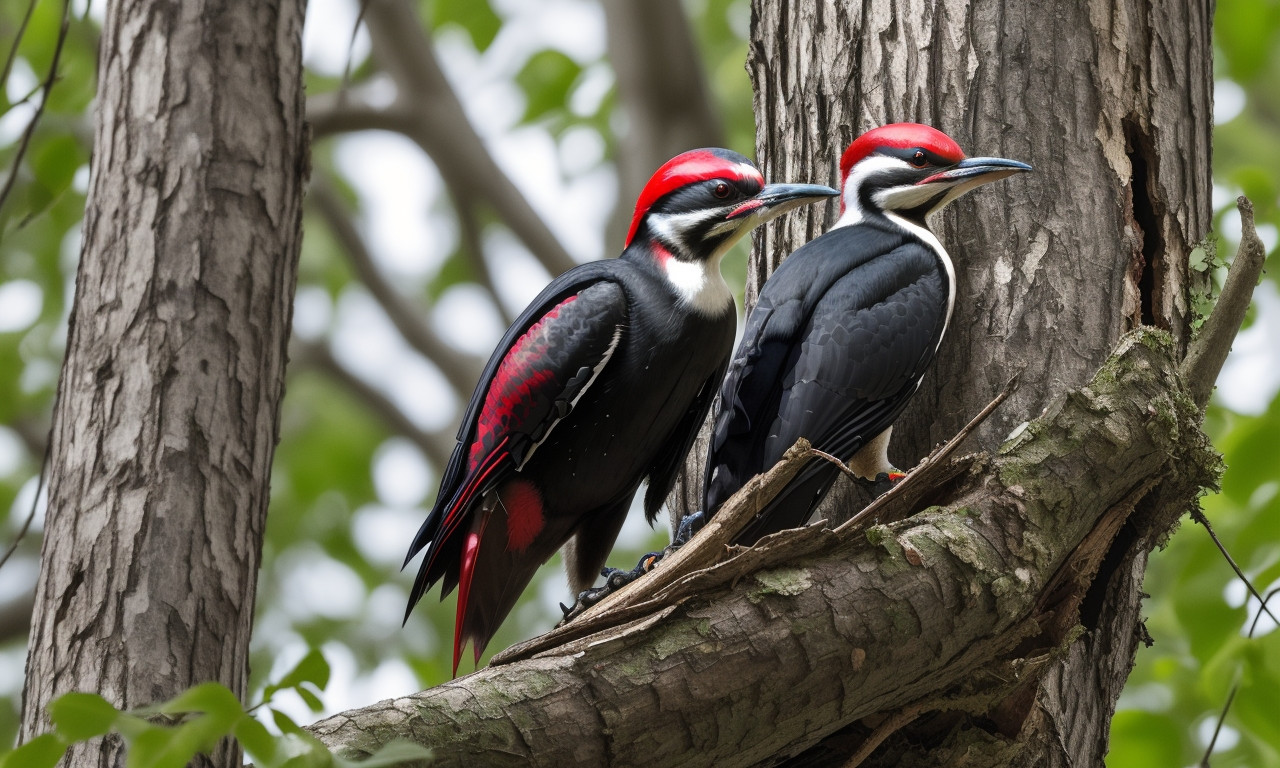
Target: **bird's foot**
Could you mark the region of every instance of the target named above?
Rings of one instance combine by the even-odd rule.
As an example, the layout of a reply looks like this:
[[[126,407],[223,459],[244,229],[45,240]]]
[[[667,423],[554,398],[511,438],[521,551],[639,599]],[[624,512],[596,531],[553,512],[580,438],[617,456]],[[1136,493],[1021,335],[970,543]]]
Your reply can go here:
[[[905,473],[895,470],[887,472],[881,472],[873,479],[860,478],[861,482],[870,492],[873,497],[877,497],[885,493],[891,489],[905,477]]]
[[[615,568],[603,568],[601,574],[606,580],[602,586],[585,590],[579,593],[573,606],[560,605],[563,615],[562,624],[573,619],[611,594],[621,589],[652,569],[657,562],[664,556],[666,549],[662,552],[651,552],[644,555],[635,568],[629,571]]]
[[[706,517],[703,511],[698,511],[682,519],[673,540],[672,544],[665,549],[663,554],[673,551],[684,545],[705,525]]]
[[[704,526],[706,518],[703,512],[699,511],[682,519],[671,545],[658,552],[649,552],[642,557],[636,567],[629,571],[613,568],[603,568],[601,574],[606,580],[602,586],[585,590],[579,594],[573,606],[560,605],[563,615],[562,624],[572,620],[613,593],[650,571],[666,556],[687,543]]]

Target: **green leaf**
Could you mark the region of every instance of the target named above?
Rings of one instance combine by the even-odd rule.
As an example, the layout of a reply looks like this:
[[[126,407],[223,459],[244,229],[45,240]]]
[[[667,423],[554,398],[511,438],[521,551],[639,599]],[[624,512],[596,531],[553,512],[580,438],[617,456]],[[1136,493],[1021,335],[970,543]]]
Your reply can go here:
[[[526,95],[526,109],[521,122],[531,122],[555,110],[564,108],[571,88],[581,72],[581,67],[569,57],[560,51],[547,49],[532,55],[514,79]]]
[[[235,726],[234,735],[251,759],[260,766],[274,762],[276,758],[276,739],[263,724],[250,716],[244,716]]]
[[[329,682],[331,669],[320,650],[312,649],[300,660],[296,666],[282,677],[278,682],[266,687],[263,694],[265,700],[270,700],[273,695],[280,690],[293,688],[298,690],[305,700],[308,695],[315,699],[315,695],[310,692],[303,694],[301,686],[306,682],[316,686],[322,692]],[[312,708],[318,711],[323,706]]]
[[[298,686],[294,688],[297,693],[314,713],[323,710],[324,706],[319,697],[309,689],[303,686]]]
[[[60,736],[70,742],[81,741],[108,733],[119,717],[119,711],[99,695],[88,693],[69,693],[56,698],[48,707],[50,717]]]
[[[440,27],[450,23],[459,25],[467,32],[477,50],[483,52],[491,44],[501,27],[502,21],[493,10],[488,0],[435,0],[431,5],[430,19],[433,27]]]
[[[66,752],[68,745],[54,733],[46,733],[29,741],[3,757],[0,761],[0,768],[53,768]]]
[[[273,720],[277,728],[284,734],[292,734],[306,736],[306,732],[301,729],[291,718],[282,712],[274,708],[270,708]]]
[[[167,715],[197,712],[204,713],[217,722],[230,724],[236,722],[244,713],[243,706],[236,695],[220,683],[206,682],[195,686],[183,692],[173,699],[160,705],[159,710]]]
[[[349,760],[335,755],[333,759],[334,764],[340,768],[391,768],[415,761],[428,760],[432,757],[432,751],[418,744],[403,740],[394,740],[389,742],[365,759],[359,760]]]

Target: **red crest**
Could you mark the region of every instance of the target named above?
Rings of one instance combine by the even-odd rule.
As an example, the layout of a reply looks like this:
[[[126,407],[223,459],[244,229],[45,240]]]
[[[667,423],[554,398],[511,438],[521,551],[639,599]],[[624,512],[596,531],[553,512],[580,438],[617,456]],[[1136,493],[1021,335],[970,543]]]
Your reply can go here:
[[[653,204],[663,196],[689,183],[718,178],[742,180],[755,179],[763,186],[764,180],[759,171],[744,157],[726,150],[712,149],[695,149],[680,154],[668,161],[654,173],[639,196],[624,246],[629,246],[643,218]]]
[[[936,154],[953,163],[964,159],[965,155],[956,142],[944,133],[929,126],[913,123],[896,123],[879,127],[864,133],[847,148],[841,159],[841,186],[846,181],[852,167],[878,149],[887,147],[904,149],[918,147]]]

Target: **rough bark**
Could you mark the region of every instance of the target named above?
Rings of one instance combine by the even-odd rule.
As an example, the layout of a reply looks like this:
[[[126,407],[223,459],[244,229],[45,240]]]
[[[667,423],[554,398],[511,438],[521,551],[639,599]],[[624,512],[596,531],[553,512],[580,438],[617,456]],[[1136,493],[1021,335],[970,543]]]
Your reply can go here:
[[[1007,404],[975,435],[976,447],[989,449],[1063,390],[1085,381],[1122,333],[1143,324],[1171,332],[1178,354],[1185,354],[1190,334],[1190,251],[1210,227],[1211,33],[1212,3],[1132,0],[1014,4],[985,0],[935,3],[876,0],[861,3],[755,0],[750,68],[755,86],[759,153],[767,177],[785,177],[809,168],[824,168],[836,182],[836,158],[851,139],[874,125],[905,120],[927,122],[949,133],[972,154],[1007,156],[1030,162],[1037,171],[1001,187],[984,189],[952,205],[937,227],[956,264],[958,296],[947,339],[914,402],[895,428],[891,457],[908,467],[972,415],[1016,373],[1020,384]],[[1031,716],[1010,720],[994,743],[988,725],[929,719],[903,731],[902,744],[888,743],[867,765],[950,765],[969,746],[984,757],[973,765],[1098,765],[1106,751],[1109,718],[1143,633],[1139,608],[1147,552],[1170,531],[1182,509],[1158,505],[1123,527],[1094,587],[1092,619],[1035,684],[1019,694]],[[818,217],[786,219],[759,232],[749,298],[780,259],[827,223]],[[839,521],[857,508],[857,494],[845,486],[821,514]],[[943,734],[955,750],[937,751],[902,745],[940,744]],[[1016,758],[995,759],[1007,747],[1014,736]]]
[[[304,2],[277,0],[246,5],[200,1],[116,0],[108,4],[101,45],[93,169],[68,345],[54,417],[49,500],[24,694],[23,738],[47,729],[46,704],[71,690],[96,691],[118,706],[133,707],[168,698],[199,681],[216,680],[243,694],[271,462],[277,437],[307,164],[300,53]],[[124,765],[121,742],[112,738],[73,746],[64,765]],[[239,766],[239,749],[227,741],[206,764]]]
[[[367,755],[392,738],[411,738],[435,749],[435,765],[571,765],[720,766],[839,764],[886,723],[898,725],[918,717],[937,727],[961,717],[1012,725],[1027,717],[1024,684],[1054,678],[1061,657],[1076,654],[1080,629],[1096,612],[1093,576],[1106,561],[1113,539],[1137,513],[1176,515],[1216,480],[1217,457],[1199,429],[1200,410],[1182,389],[1170,336],[1142,330],[1127,339],[1087,387],[1070,392],[995,455],[967,457],[948,483],[926,482],[910,503],[885,506],[874,524],[786,531],[661,588],[640,610],[617,614],[618,626],[595,626],[593,633],[416,695],[340,715],[312,726],[312,732],[344,754]],[[1014,750],[999,732],[987,736],[993,749]],[[752,486],[741,506],[749,518]]]

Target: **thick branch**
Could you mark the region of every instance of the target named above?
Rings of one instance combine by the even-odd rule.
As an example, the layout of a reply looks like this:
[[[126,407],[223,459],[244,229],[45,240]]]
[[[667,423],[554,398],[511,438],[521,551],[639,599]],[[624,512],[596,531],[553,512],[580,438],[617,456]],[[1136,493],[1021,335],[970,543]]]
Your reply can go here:
[[[1237,201],[1242,227],[1241,238],[1236,256],[1230,267],[1222,292],[1200,334],[1192,345],[1182,365],[1182,374],[1186,380],[1189,393],[1202,409],[1207,405],[1219,373],[1227,357],[1235,337],[1241,325],[1264,266],[1266,250],[1255,229],[1253,205],[1246,197],[1240,196]]]
[[[665,587],[649,613],[522,661],[486,669],[421,694],[338,715],[311,728],[327,744],[352,754],[369,753],[389,738],[406,737],[435,748],[440,765],[485,764],[746,765],[799,753],[840,728],[873,715],[958,709],[985,713],[1040,670],[1073,625],[1081,591],[1087,588],[1110,536],[1156,482],[1165,504],[1187,506],[1213,477],[1216,458],[1199,428],[1199,411],[1179,387],[1169,338],[1145,329],[1129,336],[1087,387],[1068,393],[991,456],[978,458],[972,470],[919,501],[924,509],[909,519],[863,530],[807,528],[780,533]]]

